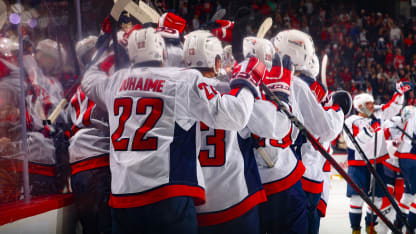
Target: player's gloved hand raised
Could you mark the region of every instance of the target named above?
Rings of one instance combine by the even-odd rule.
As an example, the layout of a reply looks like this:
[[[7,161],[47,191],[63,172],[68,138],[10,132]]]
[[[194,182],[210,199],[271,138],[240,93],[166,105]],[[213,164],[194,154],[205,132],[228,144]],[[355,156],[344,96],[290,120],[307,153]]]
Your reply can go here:
[[[111,20],[109,16],[107,16],[104,20],[101,26],[101,29],[103,33],[98,37],[95,47],[98,49],[103,46],[104,46],[108,47],[109,43],[109,41],[108,39],[111,35]],[[103,44],[107,43],[106,44],[106,45]]]
[[[214,34],[219,40],[227,42],[231,42],[232,40],[232,33],[234,25],[234,22],[226,20],[216,20],[214,24],[213,22],[209,27],[213,28],[210,30],[212,34]]]
[[[415,87],[415,85],[413,83],[409,82],[403,82],[399,81],[398,83],[397,81],[395,88],[398,93],[403,94],[414,89]]]
[[[239,64],[236,65],[233,70],[233,73],[230,80],[230,86],[232,89],[242,87],[248,87],[255,97],[258,97],[258,86],[260,85],[266,74],[267,70],[265,66],[259,59],[255,57],[250,58],[245,60]]]
[[[343,112],[345,117],[348,115],[352,108],[352,100],[351,96],[348,92],[343,90],[339,90],[331,93],[322,101],[322,103],[324,107],[328,107],[339,106]]]
[[[292,63],[290,57],[286,55],[284,56],[281,62],[279,55],[275,54],[270,72],[266,76],[263,80],[264,84],[277,96],[283,101],[287,103],[290,93],[290,88],[292,77],[292,69],[291,71]]]

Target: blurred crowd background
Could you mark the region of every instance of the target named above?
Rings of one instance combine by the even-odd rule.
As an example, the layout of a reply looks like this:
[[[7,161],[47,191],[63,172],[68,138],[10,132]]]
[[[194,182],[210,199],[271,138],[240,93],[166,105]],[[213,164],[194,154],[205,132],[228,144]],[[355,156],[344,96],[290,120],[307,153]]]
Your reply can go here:
[[[208,21],[217,10],[223,8],[227,10],[226,18],[233,19],[235,13],[240,6],[247,6],[252,12],[248,32],[254,35],[262,21],[270,15],[275,23],[265,38],[270,38],[282,29],[295,28],[307,32],[313,37],[320,61],[324,54],[328,54],[327,83],[330,90],[345,89],[353,95],[362,92],[373,93],[377,103],[387,102],[392,96],[395,83],[399,80],[416,82],[416,18],[411,17],[415,12],[409,1],[355,1],[344,3],[340,1],[302,0],[244,0],[240,1],[214,0],[159,0],[145,1],[161,13],[168,10],[173,11],[187,20],[185,33],[195,30]],[[57,47],[63,49],[49,62],[55,66],[46,72],[42,64],[38,64],[39,70],[33,69],[34,74],[42,74],[51,82],[59,86],[57,94],[50,99],[45,116],[49,114],[77,80],[83,69],[76,65],[74,46],[77,41],[91,35],[98,35],[103,21],[113,7],[113,0],[23,0],[21,6],[14,1],[2,0],[0,6],[0,40],[6,38],[11,40],[14,44],[11,58],[17,59],[18,22],[22,22],[23,48],[24,56],[33,57],[38,53],[39,44],[46,39],[54,40]],[[66,129],[70,129],[64,115],[52,126],[44,126],[36,121],[35,112],[26,110],[26,124],[29,135],[32,139],[29,143],[29,153],[37,151],[38,155],[47,154],[49,143],[53,149],[54,159],[49,162],[50,173],[42,172],[44,163],[31,156],[29,165],[31,194],[35,196],[49,194],[68,192],[68,163],[65,151],[68,142],[63,140]],[[22,136],[18,126],[19,114],[18,83],[6,82],[0,72],[0,204],[22,199],[23,173],[21,147],[20,141]],[[35,89],[29,73],[24,76],[28,85],[25,89],[26,108],[30,109],[29,102],[36,103],[36,97],[43,89]],[[416,100],[414,91],[407,94],[407,104],[416,105]],[[4,48],[0,48],[0,58],[5,59]],[[336,147],[339,151],[343,148],[341,139]],[[78,20],[76,10],[80,6],[80,21]],[[26,61],[26,73],[30,68],[30,62]],[[44,137],[41,142],[38,132]]]

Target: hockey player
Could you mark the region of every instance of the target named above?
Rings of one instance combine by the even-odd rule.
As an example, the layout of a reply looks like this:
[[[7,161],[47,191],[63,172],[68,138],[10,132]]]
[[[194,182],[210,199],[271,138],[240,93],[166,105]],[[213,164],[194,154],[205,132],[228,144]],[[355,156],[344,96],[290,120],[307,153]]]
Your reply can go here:
[[[307,233],[308,227],[308,222],[306,214],[306,195],[303,190],[300,180],[305,170],[302,162],[297,159],[290,147],[298,132],[291,124],[289,133],[280,138],[273,138],[259,139],[259,149],[254,150],[262,183],[266,193],[268,201],[261,205],[261,221],[262,233]],[[291,62],[287,55],[283,60],[282,65],[278,64],[281,59],[277,56],[274,60],[276,62],[269,74],[270,77],[282,77],[291,80]],[[270,157],[274,163],[273,167],[269,167],[262,159],[260,150],[265,151]],[[283,73],[281,75],[279,66],[284,66]],[[283,99],[285,95],[281,96],[279,93],[279,97]],[[297,112],[293,108],[291,112]],[[294,92],[291,87],[290,92]]]
[[[270,131],[262,131],[264,127],[271,128],[275,126],[276,136],[287,134],[289,122],[285,115],[274,110],[273,104],[262,101],[256,100],[253,115],[247,127],[239,131],[228,131],[209,128],[201,122],[202,143],[199,158],[205,180],[206,196],[206,204],[197,207],[199,229],[199,233],[259,233],[260,229],[258,209],[257,205],[267,199],[262,188],[251,144],[251,130],[263,133]],[[219,70],[222,53],[221,42],[208,31],[195,31],[186,36],[184,51],[184,57],[186,64],[198,70],[206,77],[215,77]],[[260,115],[272,117],[274,124],[268,124],[265,117],[256,120]],[[250,62],[258,60],[253,58],[242,63],[242,66],[251,66]],[[211,85],[215,87],[222,83],[214,80]],[[263,109],[262,113],[254,114],[258,109]],[[239,71],[235,70],[234,76]]]
[[[281,131],[281,136],[268,136],[264,132],[255,132],[258,143],[258,149],[254,150],[257,165],[263,186],[267,196],[268,201],[260,205],[260,211],[261,233],[304,233],[307,231],[306,204],[306,198],[300,183],[300,179],[304,171],[303,163],[298,163],[298,161],[289,147],[292,141],[291,137],[296,135],[291,124],[281,125],[288,127],[287,131]],[[264,82],[277,95],[287,103],[290,93],[289,89],[291,80],[290,59],[287,55],[282,66],[279,57],[274,57],[274,49],[270,42],[264,39],[248,37],[243,40],[243,55],[247,57],[252,56],[256,56],[271,68],[272,68]],[[254,110],[250,121],[263,121],[261,111]],[[274,165],[268,165],[263,158],[263,151],[271,160]],[[274,84],[276,82],[282,82],[278,85]],[[275,64],[271,63],[274,58]],[[267,101],[268,105],[273,103]],[[262,97],[266,98],[263,94]]]
[[[402,142],[403,133],[399,129],[399,128],[403,129],[413,111],[413,106],[405,106],[401,112],[401,116],[395,116],[390,119],[385,121],[383,125],[384,135],[386,139],[387,149],[389,156],[387,160],[383,161],[385,178],[384,177],[388,190],[399,203],[404,192],[404,184],[403,177],[399,165],[399,159],[395,154],[398,148]],[[396,221],[397,225],[401,230],[402,225],[397,216],[395,211],[391,208],[391,204],[385,196],[382,203],[381,209],[392,222]],[[387,226],[384,225],[384,223],[380,223],[378,229],[379,233],[384,230],[388,230]],[[408,214],[409,210],[405,205],[399,205],[404,214]]]
[[[199,160],[205,180],[206,204],[196,206],[199,233],[259,233],[260,228],[257,204],[265,202],[266,197],[262,188],[251,148],[250,131],[230,131],[209,128],[202,121],[200,125],[201,133],[201,148],[199,152]],[[184,61],[191,68],[197,69],[204,77],[213,78],[219,73],[223,49],[220,41],[209,32],[200,30],[191,33],[185,36],[184,51]],[[210,85],[220,90],[220,86],[227,87],[229,83],[223,83],[213,79]]]
[[[381,106],[375,107],[373,98],[370,94],[364,93],[356,95],[353,101],[354,107],[358,113],[357,115],[352,115],[346,119],[345,123],[354,136],[366,155],[370,160],[371,164],[375,163],[377,172],[384,178],[384,171],[382,162],[388,158],[387,146],[385,140],[384,131],[381,131],[380,122],[383,123],[387,119],[391,118],[399,112],[402,106],[404,93],[410,90],[410,85],[399,82],[396,86],[396,92],[393,97],[388,103]],[[361,157],[356,149],[350,139],[346,138],[348,150],[348,173],[361,189],[362,187],[366,193],[369,193],[370,181],[370,173],[366,167],[365,161]],[[360,233],[361,228],[360,226],[363,201],[353,189],[348,184],[347,191],[347,196],[350,197],[350,222],[354,233]],[[381,207],[383,193],[380,186],[376,185],[375,190],[375,205]],[[365,219],[367,232],[374,231],[375,215],[371,221],[370,210]],[[372,120],[368,113],[372,113],[378,120]],[[377,151],[374,152],[376,143]]]
[[[181,41],[181,35],[186,25],[186,21],[179,16],[171,12],[167,12],[162,15],[159,20],[157,30],[164,39],[167,53],[167,58],[164,66],[180,67],[184,67],[183,58],[183,47]]]
[[[290,55],[292,59],[297,75],[293,77],[293,98],[291,104],[293,108],[299,110],[299,114],[302,118],[303,123],[312,134],[317,139],[322,143],[331,141],[337,137],[342,130],[342,126],[344,118],[344,112],[348,111],[348,105],[343,107],[342,102],[334,103],[329,102],[325,108],[321,103],[327,94],[323,86],[313,78],[310,77],[311,72],[307,65],[312,61],[315,51],[314,45],[311,37],[307,34],[297,30],[286,30],[277,34],[273,41],[275,48],[280,55]],[[306,140],[305,136],[299,135],[294,143],[293,147],[298,157],[306,167],[306,171],[302,178],[302,186],[307,196],[308,233],[317,233],[319,229],[319,217],[317,209],[323,188],[323,175],[322,171],[323,159],[321,155],[314,149],[311,143]]]
[[[21,140],[21,128],[19,127],[21,124],[19,117],[20,112],[19,107],[20,102],[19,100],[20,88],[18,68],[17,56],[18,44],[7,38],[1,38],[0,41],[0,173],[0,203],[14,202],[20,199],[21,195],[21,190],[23,183],[23,161],[18,159],[21,149],[20,144]]]
[[[415,169],[415,156],[416,152],[415,147],[416,117],[415,113],[411,114],[413,106],[409,106],[402,110],[404,120],[408,119],[408,121],[404,123],[403,130],[413,139],[411,139],[402,132],[401,138],[402,142],[398,148],[395,154],[399,159],[399,165],[404,179],[405,187],[405,192],[402,197],[400,201],[400,206],[403,213],[408,215],[408,221],[411,228],[414,229],[416,228],[416,220],[415,197],[416,191],[415,186],[416,182]],[[399,228],[401,225],[399,223]]]
[[[91,60],[93,56],[93,55],[96,51],[95,45],[96,45],[98,37],[94,36],[89,36],[77,42],[75,49],[78,61],[81,66],[82,70]]]
[[[109,203],[112,208],[113,226],[113,233],[197,233],[197,226],[194,203],[201,204],[205,199],[204,191],[198,184],[203,184],[201,171],[198,165],[196,152],[199,152],[199,141],[196,141],[197,123],[202,120],[207,126],[228,130],[237,130],[243,128],[248,122],[254,102],[254,96],[257,96],[256,87],[261,78],[254,65],[233,78],[230,84],[233,95],[219,95],[218,91],[207,85],[206,80],[196,71],[177,68],[161,67],[165,58],[165,47],[163,39],[152,27],[131,32],[128,44],[129,57],[134,65],[129,68],[120,70],[107,79],[106,75],[93,66],[88,70],[81,84],[83,90],[97,105],[107,109],[109,116],[111,138],[110,153],[110,167],[112,175],[111,195]]]
[[[101,108],[97,107],[95,103],[87,97],[80,87],[71,99],[70,104],[67,110],[70,115],[73,124],[69,147],[68,147],[71,170],[71,187],[75,198],[78,214],[84,233],[111,233],[111,211],[108,202],[110,194],[111,178],[109,163],[109,134],[108,115],[106,111]],[[76,48],[77,56],[84,68],[91,61],[95,48],[95,44],[96,38],[90,36],[78,42]],[[99,69],[109,75],[112,74],[114,62],[114,54],[106,52],[99,63]]]
[[[31,191],[30,191],[33,196],[58,193],[62,187],[58,186],[56,178],[55,168],[56,160],[54,143],[42,123],[42,117],[50,104],[49,95],[43,88],[29,82],[25,84],[25,90],[29,94],[26,98],[26,110],[27,134],[29,167]],[[8,105],[9,113],[7,118],[11,120],[15,119],[20,111],[17,105],[19,101],[20,89],[18,64],[16,59],[17,55],[17,43],[3,37],[0,41],[0,49],[1,85],[3,94],[7,93],[8,98],[14,97]],[[17,140],[16,133],[20,138],[20,128],[16,125],[15,130],[9,129],[6,131],[10,134],[5,135],[3,140],[8,142]],[[33,61],[31,55],[25,58],[24,62]],[[20,164],[20,173],[23,169]]]

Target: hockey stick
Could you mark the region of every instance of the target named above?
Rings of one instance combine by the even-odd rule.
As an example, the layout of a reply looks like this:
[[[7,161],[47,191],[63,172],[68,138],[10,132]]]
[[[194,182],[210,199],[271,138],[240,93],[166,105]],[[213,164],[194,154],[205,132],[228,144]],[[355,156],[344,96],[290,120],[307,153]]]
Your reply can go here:
[[[222,8],[218,10],[217,10],[211,18],[209,22],[216,22],[214,21],[219,20],[223,18],[226,14],[226,10]]]
[[[218,11],[214,13],[214,14],[209,21],[201,25],[200,28],[204,30],[209,30],[210,32],[212,28],[217,26],[217,25],[216,21],[222,19],[226,14],[226,10],[224,9],[219,9]]]
[[[268,31],[269,31],[273,24],[273,21],[271,17],[269,17],[265,19],[261,25],[257,33],[257,35],[256,37],[260,38],[264,38],[264,37]]]
[[[371,164],[370,160],[368,158],[356,140],[353,136],[351,132],[345,124],[344,124],[343,128],[346,133],[351,140],[355,147],[358,151],[366,163],[366,165],[371,174],[375,177],[376,181],[380,186],[382,188],[383,192],[386,196],[391,204],[398,214],[400,214],[399,217],[403,223],[408,225],[408,224],[402,213],[400,209],[394,199],[388,191],[388,190],[383,181],[381,177],[374,168]],[[403,222],[402,218],[403,220],[404,218],[405,222]]]
[[[72,94],[78,87],[83,75],[90,65],[91,65],[96,62],[101,55],[104,51],[109,41],[109,37],[107,37],[106,39],[105,37],[105,42],[100,48],[93,60],[89,63],[83,73],[77,81],[77,83],[72,86],[67,92],[64,99],[62,99],[48,118],[47,122],[50,123],[54,123],[62,110],[63,110],[69,101],[69,100],[72,96]],[[118,0],[113,7],[110,14],[111,18],[118,22],[120,16],[122,11],[123,11],[125,6],[132,0]],[[115,45],[117,41],[116,40],[113,44]],[[108,36],[107,34],[104,36]]]
[[[260,86],[271,99],[276,102],[280,109],[282,111],[288,116],[291,121],[300,131],[311,143],[328,161],[340,174],[347,182],[374,211],[387,226],[391,229],[393,233],[401,233],[385,216],[371,201],[367,194],[364,193],[359,187],[351,178],[342,168],[336,161],[321,145],[310,133],[305,127],[286,107],[279,98],[270,91],[265,84],[262,83]]]
[[[376,172],[376,168],[377,150],[377,137],[378,133],[376,131],[374,142],[375,140],[374,149],[374,159],[372,169],[373,167],[374,172]],[[372,192],[372,200],[373,204],[375,200],[375,189],[376,183],[375,174],[377,173],[374,173],[371,180]],[[374,216],[374,212],[375,211],[371,210],[370,217],[371,222],[370,223],[370,234],[373,234],[374,227],[374,223],[375,223],[373,218]],[[400,218],[401,214],[401,212],[399,215]],[[371,168],[371,165],[370,166]],[[396,211],[397,213],[397,210]]]
[[[321,83],[326,87],[324,88],[328,89],[327,85],[326,72],[328,60],[328,57],[326,53],[323,57],[321,65]]]
[[[397,128],[399,130],[407,137],[411,140],[413,144],[416,144],[416,140],[412,137],[403,129],[397,126],[394,128]]]
[[[270,157],[263,149],[260,145],[259,141],[252,135],[251,137],[252,141],[252,142],[258,153],[259,153],[263,160],[267,165],[270,168],[274,167],[275,164],[274,163],[271,159]]]
[[[134,2],[132,1],[125,6],[124,10],[125,10],[142,24],[149,23],[155,23],[157,24],[160,17],[160,15],[152,8],[145,3],[141,1],[140,1],[138,5]],[[114,0],[114,4],[115,3],[119,0]]]

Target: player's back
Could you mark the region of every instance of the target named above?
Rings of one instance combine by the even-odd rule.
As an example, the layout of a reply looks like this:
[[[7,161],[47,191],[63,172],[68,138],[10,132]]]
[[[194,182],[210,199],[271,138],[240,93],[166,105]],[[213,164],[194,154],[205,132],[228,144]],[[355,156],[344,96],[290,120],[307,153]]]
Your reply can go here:
[[[157,67],[153,68],[134,68],[124,69],[114,74],[108,83],[105,98],[105,104],[109,112],[110,129],[112,144],[110,149],[113,162],[112,167],[112,202],[115,207],[119,206],[128,201],[116,195],[125,194],[134,195],[157,187],[160,188],[151,192],[153,196],[149,199],[145,196],[135,201],[134,206],[149,204],[158,200],[166,199],[169,194],[179,190],[188,191],[189,196],[199,197],[203,192],[198,186],[199,170],[194,170],[197,166],[196,147],[196,132],[195,121],[179,115],[181,106],[186,106],[189,96],[186,96],[186,88],[184,83],[195,82],[196,75],[194,71],[190,70],[185,71],[179,68],[168,68]]]

